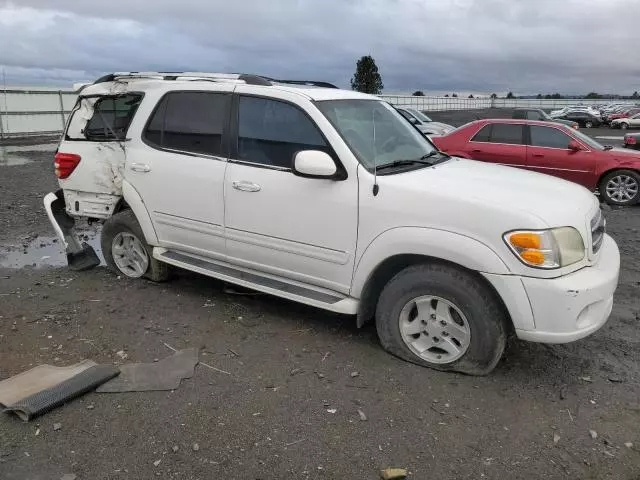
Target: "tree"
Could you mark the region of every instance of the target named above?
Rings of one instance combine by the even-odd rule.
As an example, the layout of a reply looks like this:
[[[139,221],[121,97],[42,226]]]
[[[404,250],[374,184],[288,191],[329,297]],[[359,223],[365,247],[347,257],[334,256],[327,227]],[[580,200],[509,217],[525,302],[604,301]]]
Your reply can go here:
[[[384,86],[375,61],[370,55],[361,57],[357,62],[355,73],[351,80],[351,88],[356,91],[371,94],[380,94]]]
[[[509,91],[506,96],[507,99],[511,99],[515,98],[512,92],[510,91]]]
[[[411,95],[414,96],[425,96],[424,92],[420,90],[416,91]]]
[[[470,94],[468,97],[469,99],[473,99],[474,98],[473,94]]]
[[[451,97],[453,98],[457,98],[459,96],[455,93],[452,93]]]
[[[542,99],[542,94],[538,93],[540,94],[537,94],[536,98],[538,99]]]
[[[640,98],[640,96],[638,92],[639,91],[634,91],[634,93],[633,93],[631,98],[636,99]]]
[[[492,99],[497,99],[497,95],[496,93],[492,93],[490,97]]]
[[[602,97],[597,93],[595,92],[590,92],[584,97],[587,99],[597,99]]]
[[[449,94],[445,94],[444,96],[445,98],[449,98]]]

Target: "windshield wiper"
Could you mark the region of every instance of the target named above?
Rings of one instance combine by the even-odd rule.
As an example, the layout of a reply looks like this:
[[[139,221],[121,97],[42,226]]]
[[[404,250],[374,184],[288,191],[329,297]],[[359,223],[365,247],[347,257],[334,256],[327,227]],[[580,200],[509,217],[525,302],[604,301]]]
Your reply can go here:
[[[402,159],[396,160],[392,162],[377,166],[377,170],[381,170],[385,169],[418,164],[427,165],[431,166],[438,162],[430,161],[427,160],[438,155],[446,157],[444,158],[449,158],[449,156],[437,150],[434,150],[430,152],[417,159]]]

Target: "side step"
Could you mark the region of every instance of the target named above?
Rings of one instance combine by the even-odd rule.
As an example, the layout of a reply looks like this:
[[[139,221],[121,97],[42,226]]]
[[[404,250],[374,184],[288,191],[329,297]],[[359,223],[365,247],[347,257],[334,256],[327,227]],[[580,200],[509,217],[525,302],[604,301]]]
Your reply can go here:
[[[327,310],[347,314],[356,314],[358,306],[357,300],[326,289],[310,286],[297,282],[293,282],[274,276],[265,274],[224,263],[210,260],[184,253],[157,247],[153,251],[154,258],[166,263],[245,287]]]

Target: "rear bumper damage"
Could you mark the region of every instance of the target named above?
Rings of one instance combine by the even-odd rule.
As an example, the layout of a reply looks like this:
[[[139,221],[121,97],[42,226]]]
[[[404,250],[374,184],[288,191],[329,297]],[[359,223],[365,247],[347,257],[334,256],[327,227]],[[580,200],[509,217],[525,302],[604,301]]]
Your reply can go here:
[[[48,193],[44,198],[44,206],[48,217],[60,242],[64,246],[68,264],[71,269],[78,271],[90,269],[100,264],[100,260],[93,248],[85,242],[81,242],[75,231],[75,220],[66,213],[64,196],[61,190],[55,193]]]

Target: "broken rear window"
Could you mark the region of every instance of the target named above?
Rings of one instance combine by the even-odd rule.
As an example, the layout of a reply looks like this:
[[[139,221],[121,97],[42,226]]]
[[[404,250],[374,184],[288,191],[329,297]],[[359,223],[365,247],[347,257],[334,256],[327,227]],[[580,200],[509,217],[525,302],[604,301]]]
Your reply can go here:
[[[124,94],[126,95],[79,98],[79,103],[73,113],[67,133],[67,139],[74,140],[111,141],[124,140],[129,126],[142,98],[142,94]]]

